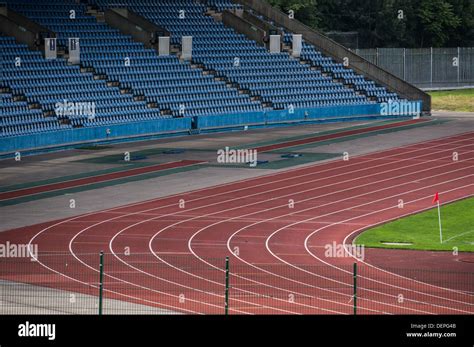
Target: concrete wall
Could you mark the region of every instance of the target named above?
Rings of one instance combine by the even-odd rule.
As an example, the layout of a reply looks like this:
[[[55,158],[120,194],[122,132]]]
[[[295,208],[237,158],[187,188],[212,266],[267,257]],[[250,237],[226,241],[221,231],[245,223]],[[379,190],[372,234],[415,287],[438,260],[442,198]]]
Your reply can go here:
[[[246,11],[241,11],[241,17],[256,26],[264,30],[267,34],[268,35],[270,35],[273,30],[275,35],[276,34],[283,36],[283,34],[282,30],[281,30],[275,26],[259,18],[255,15]],[[236,14],[238,15],[239,13],[237,10]]]
[[[227,10],[223,11],[222,19],[223,23],[227,26],[234,28],[236,31],[245,35],[250,39],[255,41],[262,46],[266,45],[264,38],[268,35],[263,29],[256,26],[251,23],[245,19],[236,15],[234,12]]]
[[[238,32],[244,34],[250,39],[255,41],[263,46],[267,46],[269,41],[265,42],[264,37],[268,39],[271,33],[279,35],[283,38],[283,31],[267,22],[262,20],[253,14],[238,8],[237,10],[224,10],[222,18],[224,24],[233,28]]]
[[[287,110],[280,110],[260,111],[211,116],[201,117],[197,117],[197,126],[201,129],[227,127],[249,125],[264,125],[301,122],[321,119],[351,117],[367,115],[368,116],[376,116],[380,115],[380,104],[366,104],[364,105],[332,106],[312,108],[300,108],[294,109],[292,113]]]
[[[421,100],[423,103],[423,111],[428,112],[431,110],[431,97],[423,91],[375,65],[322,34],[294,19],[290,19],[288,15],[274,8],[262,0],[232,0],[235,2],[248,7],[272,20],[277,24],[286,28],[291,32],[303,35],[304,40],[316,46],[324,54],[332,57],[340,63],[345,56],[349,59],[349,65],[354,71],[367,77],[410,100]]]
[[[170,36],[170,33],[165,29],[151,22],[137,14],[125,8],[114,8],[105,10],[105,22],[112,27],[119,29],[123,33],[132,36],[135,40],[143,43],[148,47],[158,50],[158,38],[156,34],[158,32],[162,32],[162,36]]]
[[[408,113],[402,114],[382,113],[382,104],[373,103],[371,104],[330,106],[313,108],[297,108],[292,111],[286,110],[280,110],[260,111],[203,116],[164,119],[94,127],[70,129],[46,133],[0,138],[0,154],[12,153],[16,151],[48,147],[62,147],[66,145],[84,143],[105,142],[109,141],[118,142],[130,141],[134,139],[140,139],[169,136],[177,134],[187,134],[189,130],[198,128],[204,131],[220,131],[245,126],[267,126],[296,124],[304,122],[318,122],[343,121],[361,117],[379,119],[398,117],[409,117],[415,115]],[[106,134],[106,129],[110,129],[110,135]],[[417,109],[421,109],[421,105]]]
[[[0,153],[8,153],[23,150],[45,147],[51,147],[65,145],[75,143],[82,143],[108,141],[112,141],[125,138],[144,136],[149,136],[159,134],[170,134],[174,132],[182,132],[186,133],[191,127],[191,118],[172,118],[170,119],[165,119],[127,123],[93,127],[69,129],[52,132],[26,135],[12,137],[0,138]],[[107,129],[110,129],[110,134],[107,136]]]
[[[8,36],[14,37],[17,41],[28,45],[30,49],[44,51],[44,41],[40,39],[42,33],[46,35],[45,37],[56,37],[56,34],[50,30],[40,25],[24,16],[17,13],[1,5],[0,18],[0,31]]]

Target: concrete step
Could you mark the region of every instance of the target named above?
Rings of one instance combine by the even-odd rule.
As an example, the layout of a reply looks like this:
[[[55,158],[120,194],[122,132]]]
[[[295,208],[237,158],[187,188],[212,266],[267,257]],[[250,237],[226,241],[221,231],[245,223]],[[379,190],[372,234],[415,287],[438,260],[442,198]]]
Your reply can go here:
[[[27,99],[25,95],[21,94],[17,95],[12,95],[13,102],[14,101],[27,101]]]
[[[55,117],[56,115],[54,111],[52,110],[48,110],[50,111],[44,111],[43,113],[43,117],[47,118],[51,117]]]
[[[31,109],[41,109],[41,104],[37,103],[30,103],[29,105],[28,103],[28,108]]]
[[[112,87],[116,87],[120,86],[120,82],[118,81],[108,81],[107,84],[107,86]]]
[[[200,133],[200,129],[190,129],[189,132],[190,135],[199,135]]]
[[[149,102],[148,104],[147,102],[147,107],[150,108],[154,108],[152,109],[158,108],[158,104],[155,102]]]

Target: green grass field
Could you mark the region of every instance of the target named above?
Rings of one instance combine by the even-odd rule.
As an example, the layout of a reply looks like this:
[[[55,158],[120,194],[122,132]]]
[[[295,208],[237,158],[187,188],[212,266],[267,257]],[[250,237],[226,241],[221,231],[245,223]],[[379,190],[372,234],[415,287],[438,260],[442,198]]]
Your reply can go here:
[[[458,90],[436,91],[429,92],[432,98],[432,109],[435,110],[453,111],[464,112],[474,112],[474,89],[462,89]]]
[[[367,247],[407,249],[426,250],[447,250],[452,251],[454,246],[460,251],[474,252],[474,197],[449,204],[441,207],[441,211],[444,243],[440,242],[437,207],[424,212],[397,220],[365,231],[356,238],[355,242]],[[387,245],[382,242],[401,243],[411,243],[411,245]]]

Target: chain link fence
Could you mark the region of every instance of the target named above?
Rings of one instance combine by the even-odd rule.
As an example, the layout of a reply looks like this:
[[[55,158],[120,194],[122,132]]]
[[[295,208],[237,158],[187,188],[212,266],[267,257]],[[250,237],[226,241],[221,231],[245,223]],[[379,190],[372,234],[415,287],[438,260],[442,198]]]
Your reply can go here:
[[[355,50],[355,52],[371,62],[414,85],[423,89],[444,89],[464,87],[474,87],[474,47],[460,47],[456,48],[426,48],[416,49],[394,48],[360,49]]]

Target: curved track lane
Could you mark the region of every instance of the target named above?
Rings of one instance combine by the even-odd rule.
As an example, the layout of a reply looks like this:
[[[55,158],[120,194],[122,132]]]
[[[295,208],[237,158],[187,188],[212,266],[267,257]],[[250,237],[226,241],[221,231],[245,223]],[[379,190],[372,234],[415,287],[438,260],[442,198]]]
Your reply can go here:
[[[40,256],[35,266],[56,281],[55,287],[89,293],[97,287],[99,251],[106,250],[105,285],[107,297],[130,301],[186,313],[223,313],[224,293],[224,258],[230,256],[231,272],[230,313],[241,314],[269,313],[284,314],[351,314],[353,305],[351,268],[354,261],[360,262],[358,309],[360,313],[407,314],[474,313],[474,288],[463,290],[421,282],[377,267],[351,256],[347,244],[341,256],[333,257],[326,254],[326,245],[345,245],[351,235],[372,225],[429,208],[433,193],[439,190],[444,202],[474,195],[474,133],[466,133],[451,137],[355,157],[348,161],[338,160],[260,177],[84,215],[57,222],[1,233],[1,240],[28,241],[39,246],[40,252],[69,252],[58,261],[52,261],[53,256]],[[451,159],[453,150],[459,153],[459,160],[455,162]],[[405,201],[404,209],[397,208],[399,198]]]

